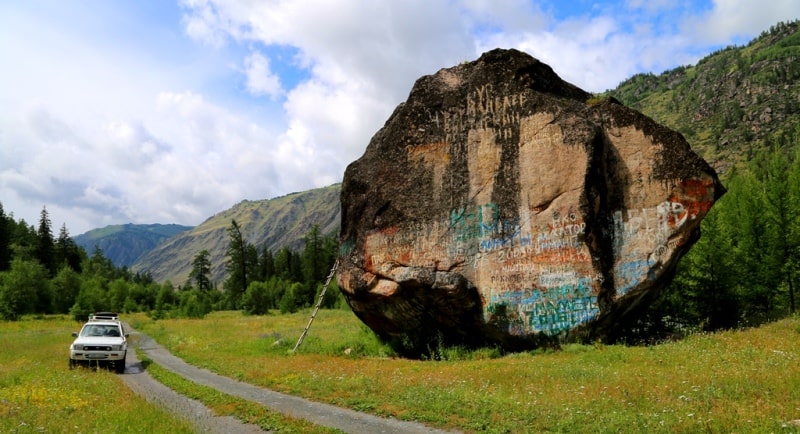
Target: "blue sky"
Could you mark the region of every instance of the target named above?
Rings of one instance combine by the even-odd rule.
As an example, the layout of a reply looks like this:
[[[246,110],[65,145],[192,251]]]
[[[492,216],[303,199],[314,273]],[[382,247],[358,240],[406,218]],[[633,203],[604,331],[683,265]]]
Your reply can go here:
[[[5,211],[36,226],[42,206],[46,206],[56,232],[64,223],[72,235],[114,223],[175,223],[194,225],[242,200],[266,199],[341,181],[345,166],[358,157],[395,107],[406,98],[416,78],[479,56],[483,52],[497,47],[522,49],[553,67],[561,77],[589,91],[602,92],[638,72],[661,72],[679,65],[692,64],[719,47],[745,43],[775,23],[800,18],[800,1],[714,0],[525,1],[521,0],[409,0],[405,1],[337,0],[252,1],[242,0],[148,0],[126,1],[86,0],[6,0],[0,3],[0,54],[4,84],[0,90],[0,201]]]

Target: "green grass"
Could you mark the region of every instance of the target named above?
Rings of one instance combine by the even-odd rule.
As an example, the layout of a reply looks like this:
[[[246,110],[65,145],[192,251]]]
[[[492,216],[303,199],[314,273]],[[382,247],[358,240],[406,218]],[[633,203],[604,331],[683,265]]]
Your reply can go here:
[[[561,351],[514,354],[499,358],[491,351],[462,356],[466,359],[435,362],[399,359],[373,338],[349,311],[324,310],[320,312],[297,355],[289,354],[308,320],[309,312],[287,315],[245,316],[237,312],[217,312],[202,320],[148,320],[144,315],[132,318],[135,328],[147,333],[188,362],[249,383],[371,413],[415,420],[438,427],[477,432],[791,432],[800,430],[793,422],[800,419],[800,319],[796,317],[754,329],[688,337],[682,341],[650,347],[568,345]]]
[[[650,347],[568,345],[560,351],[522,353],[499,357],[495,351],[468,352],[452,350],[448,361],[414,361],[394,357],[347,311],[321,310],[297,355],[290,352],[308,321],[308,311],[292,315],[245,316],[237,312],[217,312],[202,320],[151,320],[142,314],[123,318],[190,362],[242,381],[354,409],[470,432],[691,432],[783,433],[800,432],[800,320],[798,316],[749,330],[692,336],[682,341]],[[68,369],[66,349],[78,324],[64,317],[0,323],[0,432],[192,432],[192,427],[131,393],[115,374],[102,370]],[[280,432],[322,432],[321,428],[271,413],[258,405],[191,383],[151,363],[147,371],[172,388],[205,403],[219,414],[232,415]]]
[[[176,419],[162,409],[133,394],[116,375],[106,370],[78,369],[70,370],[68,366],[68,347],[72,340],[71,332],[79,330],[81,325],[65,317],[52,317],[45,320],[24,319],[16,322],[0,322],[0,432],[32,433],[37,432],[65,432],[76,433],[113,432],[117,433],[150,432],[193,433],[193,428],[187,421]]]

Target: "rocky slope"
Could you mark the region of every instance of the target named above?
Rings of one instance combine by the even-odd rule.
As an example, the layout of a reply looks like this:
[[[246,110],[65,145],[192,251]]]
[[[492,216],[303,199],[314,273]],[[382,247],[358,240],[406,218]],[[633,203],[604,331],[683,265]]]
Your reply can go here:
[[[705,158],[719,171],[724,172],[732,166],[750,159],[764,147],[775,145],[793,149],[800,138],[800,21],[775,25],[745,46],[725,48],[702,59],[696,65],[679,67],[661,74],[637,74],[607,93],[625,104],[644,113],[667,126],[683,133],[695,151]]]
[[[326,187],[292,194],[272,199],[256,201],[243,201],[231,208],[211,217],[196,227],[171,238],[141,257],[131,268],[135,271],[148,271],[156,281],[168,281],[180,286],[187,281],[194,257],[202,250],[209,250],[212,267],[212,280],[220,284],[224,279],[224,255],[229,241],[227,232],[232,220],[236,220],[242,229],[245,239],[259,248],[266,247],[274,252],[285,246],[297,252],[303,249],[303,237],[315,225],[319,226],[321,234],[329,234],[338,230],[340,215],[339,201],[340,183]]]

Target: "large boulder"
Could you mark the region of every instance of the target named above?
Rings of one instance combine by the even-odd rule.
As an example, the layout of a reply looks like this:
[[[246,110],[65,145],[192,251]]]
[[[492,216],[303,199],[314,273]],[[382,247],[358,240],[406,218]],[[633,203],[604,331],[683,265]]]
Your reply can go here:
[[[468,62],[418,79],[405,103],[401,104],[371,140],[363,156],[348,166],[343,179],[341,198],[342,210],[339,286],[354,313],[379,335],[414,345],[435,343],[494,344],[510,349],[531,349],[544,342],[572,337],[612,341],[661,293],[673,275],[677,261],[699,237],[699,222],[724,191],[714,170],[693,152],[682,135],[613,100],[597,100],[588,93],[560,79],[549,66],[520,51],[496,49]]]

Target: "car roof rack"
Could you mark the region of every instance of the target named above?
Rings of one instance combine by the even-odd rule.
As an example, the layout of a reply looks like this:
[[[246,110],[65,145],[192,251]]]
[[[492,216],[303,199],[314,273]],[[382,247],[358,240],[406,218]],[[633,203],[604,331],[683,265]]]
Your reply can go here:
[[[119,321],[119,317],[117,313],[113,312],[97,312],[89,315],[89,321]]]

